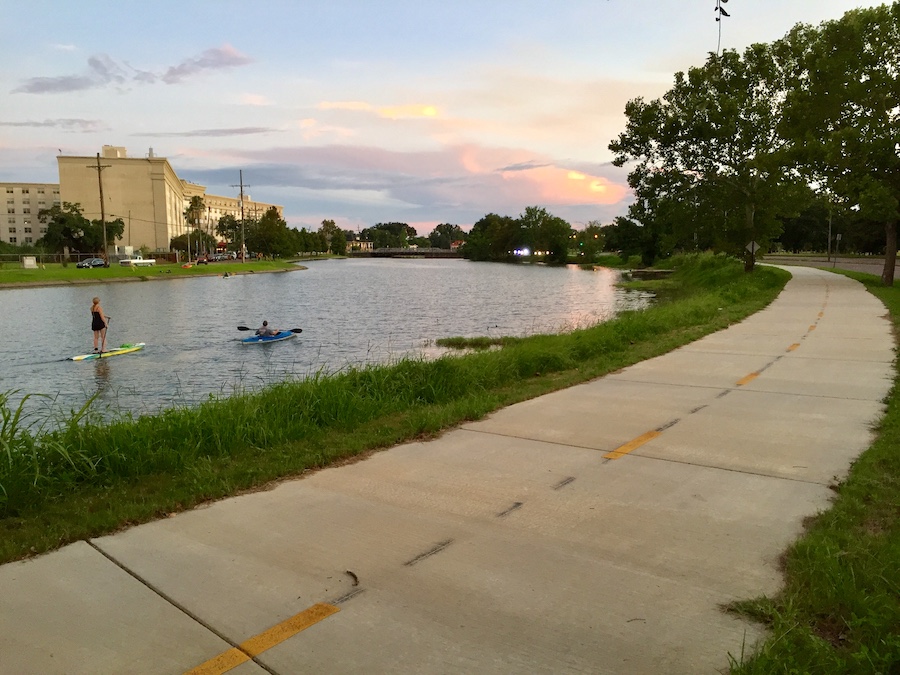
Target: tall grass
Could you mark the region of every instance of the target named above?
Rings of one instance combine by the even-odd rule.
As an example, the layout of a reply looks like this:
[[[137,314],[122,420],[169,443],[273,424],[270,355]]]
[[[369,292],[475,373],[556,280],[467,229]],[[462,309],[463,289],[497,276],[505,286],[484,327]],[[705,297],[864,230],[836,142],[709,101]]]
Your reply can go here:
[[[12,412],[1,397],[3,454],[0,458],[0,560],[9,559],[147,519],[289,476],[373,449],[433,434],[459,422],[478,418],[502,406],[592,378],[671,349],[727,325],[768,304],[776,296],[789,275],[773,268],[761,268],[751,275],[743,274],[740,261],[714,256],[690,256],[677,261],[677,272],[665,282],[679,289],[678,299],[645,310],[628,312],[607,323],[561,335],[540,335],[512,341],[501,350],[427,360],[406,360],[390,365],[354,368],[341,373],[282,383],[260,392],[210,400],[194,408],[174,408],[155,415],[100,423],[83,409],[59,429],[33,434],[20,423],[21,408]]]

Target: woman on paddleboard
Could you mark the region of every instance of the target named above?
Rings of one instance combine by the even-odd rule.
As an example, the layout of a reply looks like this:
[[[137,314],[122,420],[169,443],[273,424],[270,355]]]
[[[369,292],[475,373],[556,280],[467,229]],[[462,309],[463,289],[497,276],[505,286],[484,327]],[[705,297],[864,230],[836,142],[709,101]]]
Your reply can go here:
[[[93,341],[93,351],[98,353],[98,341],[100,344],[100,353],[106,352],[106,336],[109,317],[105,315],[100,303],[99,297],[94,297],[92,301],[91,311],[92,319]]]

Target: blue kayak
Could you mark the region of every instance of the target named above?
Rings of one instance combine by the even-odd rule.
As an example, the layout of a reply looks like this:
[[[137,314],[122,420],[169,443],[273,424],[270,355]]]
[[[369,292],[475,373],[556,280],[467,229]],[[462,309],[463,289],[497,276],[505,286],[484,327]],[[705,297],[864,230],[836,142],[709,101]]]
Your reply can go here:
[[[280,341],[295,337],[295,333],[287,330],[283,330],[274,335],[264,336],[258,336],[256,335],[245,338],[240,341],[244,344],[260,344]]]

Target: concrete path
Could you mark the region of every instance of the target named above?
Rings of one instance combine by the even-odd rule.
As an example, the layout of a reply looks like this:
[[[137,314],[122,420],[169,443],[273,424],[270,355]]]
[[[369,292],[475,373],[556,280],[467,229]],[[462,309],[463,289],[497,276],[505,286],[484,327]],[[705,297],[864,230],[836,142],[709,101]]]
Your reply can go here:
[[[778,590],[777,556],[800,534],[802,518],[828,507],[832,484],[868,444],[892,380],[893,340],[883,306],[854,281],[813,268],[792,268],[794,276],[776,303],[737,326],[601,379],[510,407],[480,422],[465,425],[432,442],[405,444],[356,463],[64,549],[31,561],[0,566],[0,672],[5,673],[580,673],[717,673],[753,646],[761,630],[721,612],[721,604]]]

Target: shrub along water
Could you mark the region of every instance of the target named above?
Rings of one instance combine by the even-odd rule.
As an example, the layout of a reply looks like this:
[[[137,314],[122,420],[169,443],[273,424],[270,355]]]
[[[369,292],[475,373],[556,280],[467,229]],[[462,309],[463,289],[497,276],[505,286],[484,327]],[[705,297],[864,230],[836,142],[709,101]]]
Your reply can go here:
[[[783,271],[764,267],[745,275],[740,262],[723,256],[693,255],[674,260],[675,273],[665,281],[634,282],[635,287],[667,289],[666,300],[644,310],[625,313],[609,322],[563,335],[541,335],[509,341],[502,349],[431,360],[404,360],[390,365],[362,367],[274,385],[261,392],[211,400],[193,408],[174,408],[155,415],[103,423],[93,420],[87,407],[58,429],[33,435],[20,421],[21,408],[9,410],[7,397],[0,400],[0,560],[10,560],[186,508],[406,440],[429,437],[461,421],[477,419],[502,406],[591,379],[674,348],[726,326],[765,306],[777,295],[789,276]]]

